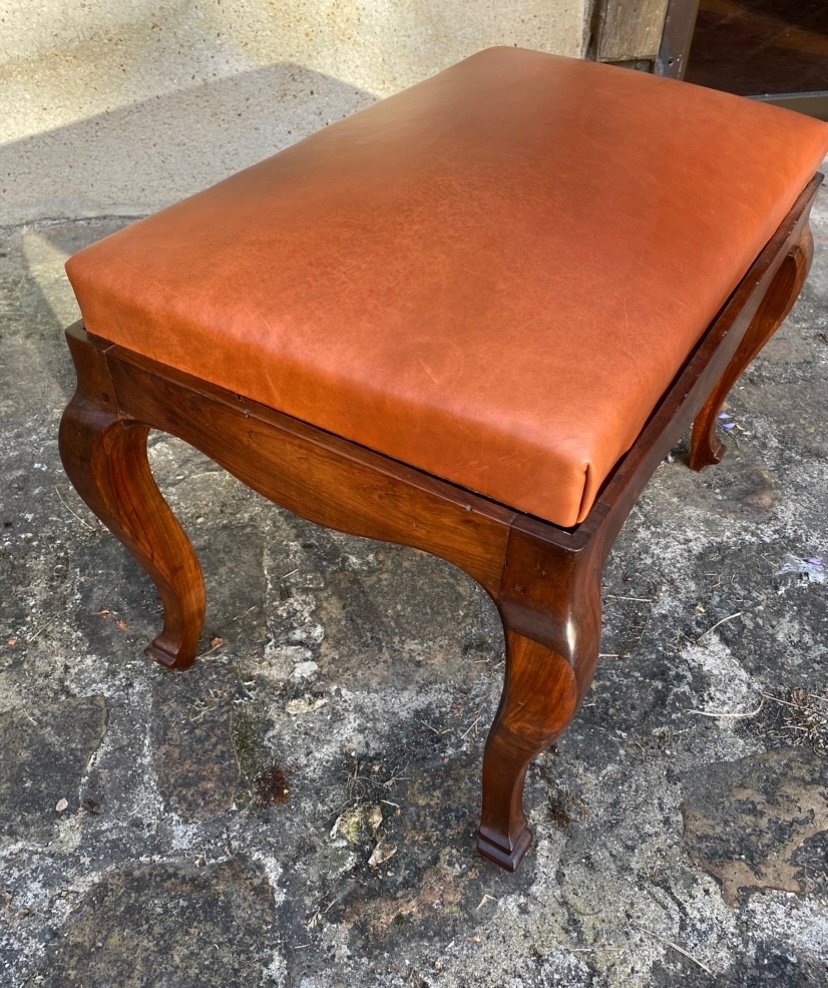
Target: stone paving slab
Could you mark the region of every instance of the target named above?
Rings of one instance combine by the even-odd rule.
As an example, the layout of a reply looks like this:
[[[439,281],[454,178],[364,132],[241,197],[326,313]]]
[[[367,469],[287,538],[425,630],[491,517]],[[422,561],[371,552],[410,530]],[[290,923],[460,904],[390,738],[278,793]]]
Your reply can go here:
[[[77,906],[65,936],[55,937],[47,947],[45,963],[32,983],[52,987],[97,985],[115,988],[128,984],[176,985],[185,988],[225,988],[229,985],[257,984],[269,959],[260,932],[274,922],[273,892],[264,871],[235,856],[218,863],[201,865],[190,863],[139,865],[113,870],[95,884]]]
[[[60,469],[56,441],[58,418],[74,387],[61,329],[77,316],[61,268],[65,255],[124,223],[120,218],[46,223],[5,231],[0,249],[0,985],[269,985],[302,988],[445,986],[808,986],[824,984],[828,943],[826,704],[828,693],[828,587],[816,559],[828,556],[828,196],[822,191],[815,216],[817,259],[802,301],[730,398],[729,453],[720,466],[696,476],[685,467],[686,442],[659,469],[617,543],[606,573],[604,655],[593,687],[571,729],[529,772],[526,801],[537,841],[518,874],[509,877],[474,852],[482,745],[498,699],[503,667],[503,635],[487,595],[449,565],[419,553],[323,531],[263,502],[195,451],[164,435],[151,438],[151,458],[159,483],[193,539],[206,573],[209,605],[201,658],[191,671],[176,675],[146,661],[141,650],[160,624],[159,601],[143,574],[76,496]]]
[[[61,815],[77,813],[80,809],[78,791],[89,762],[103,738],[106,722],[106,706],[102,696],[73,697],[51,704],[31,704],[0,714],[0,749],[3,753],[0,769],[0,835],[5,838],[28,838],[48,843]]]

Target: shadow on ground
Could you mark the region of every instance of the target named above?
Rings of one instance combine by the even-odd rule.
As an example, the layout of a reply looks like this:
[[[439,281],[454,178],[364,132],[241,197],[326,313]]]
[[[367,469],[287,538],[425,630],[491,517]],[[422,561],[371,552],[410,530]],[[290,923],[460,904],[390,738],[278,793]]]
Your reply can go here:
[[[141,214],[179,200],[374,102],[370,93],[294,63],[282,63],[195,84],[102,113],[60,128],[4,144],[0,127],[0,222],[100,215],[100,202],[118,203],[121,214]]]

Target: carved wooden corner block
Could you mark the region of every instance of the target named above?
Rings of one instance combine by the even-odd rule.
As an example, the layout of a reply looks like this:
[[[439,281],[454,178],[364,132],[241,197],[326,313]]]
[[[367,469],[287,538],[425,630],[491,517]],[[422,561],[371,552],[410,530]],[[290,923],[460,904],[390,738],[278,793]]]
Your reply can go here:
[[[193,445],[268,499],[316,523],[350,533],[419,548],[452,562],[484,587],[498,607],[506,638],[506,669],[501,700],[484,751],[479,851],[498,864],[514,871],[532,841],[521,799],[528,764],[568,727],[593,677],[601,637],[601,576],[610,547],[646,481],[676,441],[695,419],[690,464],[695,470],[721,456],[714,433],[716,417],[729,389],[787,314],[805,278],[812,250],[806,217],[821,179],[812,181],[686,361],[635,442],[610,475],[585,521],[567,530],[500,504],[215,386],[86,333],[80,323],[66,332],[77,371],[78,387],[62,418],[59,446],[66,471],[81,497],[137,559],[159,590],[164,606],[164,627],[146,652],[164,665],[182,669],[193,663],[202,629],[205,601],[201,571],[191,544],[157,488],[147,462],[146,441],[149,428],[161,429]]]

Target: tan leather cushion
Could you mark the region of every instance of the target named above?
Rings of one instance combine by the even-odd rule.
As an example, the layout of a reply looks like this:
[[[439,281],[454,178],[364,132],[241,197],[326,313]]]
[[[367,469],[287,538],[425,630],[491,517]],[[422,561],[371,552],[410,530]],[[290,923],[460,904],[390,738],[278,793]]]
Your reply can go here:
[[[75,255],[66,265],[89,331],[563,527],[583,520],[609,470],[630,445],[687,354],[782,219],[828,150],[828,126],[804,116],[709,90],[629,71],[515,49],[485,51]]]

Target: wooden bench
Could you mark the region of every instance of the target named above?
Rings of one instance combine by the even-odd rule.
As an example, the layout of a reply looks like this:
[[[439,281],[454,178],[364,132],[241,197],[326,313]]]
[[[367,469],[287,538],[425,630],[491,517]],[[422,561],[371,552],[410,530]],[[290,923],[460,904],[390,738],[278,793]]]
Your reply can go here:
[[[479,850],[498,864],[514,870],[532,841],[521,802],[529,762],[565,730],[589,686],[600,649],[602,568],[613,541],[647,479],[692,422],[690,466],[697,470],[721,458],[715,419],[730,388],[785,317],[801,288],[813,253],[807,217],[822,176],[814,174],[828,148],[828,126],[787,111],[644,74],[504,47],[487,50],[75,255],[66,265],[84,320],[67,332],[79,386],[62,419],[60,442],[65,469],[82,498],[143,565],[164,598],[164,627],[146,651],[165,666],[183,670],[196,655],[206,605],[202,577],[192,546],[155,485],[145,456],[148,429],[161,429],[194,445],[268,499],[323,526],[426,550],[457,565],[487,589],[503,620],[507,659],[503,695],[485,748]]]

